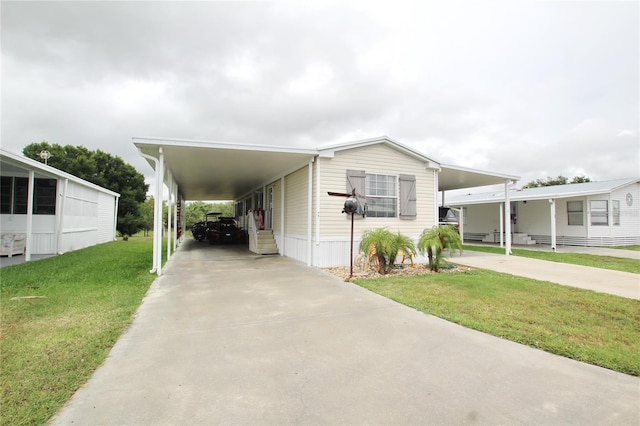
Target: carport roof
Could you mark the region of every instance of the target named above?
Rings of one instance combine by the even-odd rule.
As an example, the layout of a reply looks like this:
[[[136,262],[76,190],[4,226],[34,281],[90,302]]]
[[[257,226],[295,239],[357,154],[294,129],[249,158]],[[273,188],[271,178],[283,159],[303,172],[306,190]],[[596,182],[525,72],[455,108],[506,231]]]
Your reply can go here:
[[[258,145],[251,145],[222,142],[211,142],[190,140],[134,138],[134,143],[141,153],[158,158],[160,146],[164,156],[165,166],[171,173],[178,184],[185,200],[234,200],[250,192],[268,181],[277,179],[284,173],[288,173],[302,167],[318,154],[316,149],[304,149]],[[155,162],[149,161],[150,165],[155,169]]]
[[[630,178],[605,181],[569,184],[510,190],[510,201],[529,201],[579,197],[602,194],[607,194],[628,185],[640,182],[640,178]],[[505,196],[503,191],[490,192],[452,196],[447,200],[447,204],[453,206],[457,206],[481,204],[500,203],[504,202]]]
[[[424,161],[426,166],[440,169],[439,178],[439,191],[505,183],[506,180],[519,180],[518,176],[501,174],[442,164],[409,147],[401,144],[388,137],[383,137],[357,141],[331,146],[309,149],[210,141],[133,137],[133,143],[142,154],[157,158],[161,147],[164,156],[165,166],[171,173],[180,188],[185,200],[231,200],[240,198],[267,182],[272,181],[305,165],[316,156],[329,154],[336,151],[355,148],[378,143],[384,143],[409,155]],[[149,164],[155,169],[155,163],[148,159]]]

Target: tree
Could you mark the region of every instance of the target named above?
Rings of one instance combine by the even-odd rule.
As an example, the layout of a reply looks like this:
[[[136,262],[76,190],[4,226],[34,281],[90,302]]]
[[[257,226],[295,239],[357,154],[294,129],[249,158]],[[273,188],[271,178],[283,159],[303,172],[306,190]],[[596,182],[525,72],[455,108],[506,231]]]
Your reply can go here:
[[[100,150],[92,151],[83,146],[79,146],[52,144],[44,142],[28,144],[22,151],[25,156],[38,161],[45,162],[40,156],[40,152],[47,151],[51,154],[46,163],[51,166],[110,190],[120,193],[118,208],[117,230],[122,234],[132,235],[144,227],[144,220],[139,207],[146,199],[148,187],[144,180],[144,176],[132,166],[126,163],[120,158]]]
[[[234,217],[235,215],[234,209],[234,205],[233,201],[229,201],[225,202],[216,202],[212,204],[212,212],[220,212],[221,216],[228,217]]]
[[[586,176],[574,176],[571,180],[564,176],[560,175],[556,178],[548,177],[545,179],[537,179],[526,184],[523,188],[530,188],[550,186],[563,185],[567,184],[580,183],[591,182],[590,178]]]
[[[430,270],[438,273],[443,259],[442,252],[445,250],[449,250],[451,256],[456,249],[462,252],[462,242],[460,236],[455,228],[450,225],[439,225],[427,230],[426,228],[422,233],[417,246],[419,251],[423,254],[427,253]]]
[[[154,226],[154,217],[155,201],[153,196],[149,196],[140,206],[140,210],[143,221],[142,229],[144,232],[144,236],[148,236],[150,230],[153,230]]]
[[[378,272],[383,275],[387,274],[391,271],[399,251],[403,251],[406,253],[411,253],[415,252],[415,245],[411,239],[399,233],[395,234],[391,233],[387,228],[379,228],[372,230],[367,230],[363,233],[360,245],[360,251],[367,253],[374,252],[378,262]]]
[[[187,229],[191,229],[194,224],[205,220],[205,215],[210,212],[214,211],[211,204],[200,201],[191,202],[186,205],[186,225]]]

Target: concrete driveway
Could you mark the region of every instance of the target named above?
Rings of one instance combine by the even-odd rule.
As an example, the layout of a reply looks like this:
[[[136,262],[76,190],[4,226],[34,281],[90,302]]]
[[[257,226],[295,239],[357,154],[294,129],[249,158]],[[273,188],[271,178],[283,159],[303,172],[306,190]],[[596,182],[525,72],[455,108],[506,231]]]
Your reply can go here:
[[[524,277],[600,292],[633,299],[640,299],[640,275],[628,272],[549,261],[534,259],[518,256],[509,256],[466,250],[461,255],[457,253],[447,259],[451,262],[476,268],[482,268]],[[623,255],[628,253],[635,254],[640,252],[630,252],[622,250],[615,250]],[[593,251],[587,253],[593,254]]]
[[[323,425],[394,424],[640,424],[640,379],[556,356],[449,323],[401,305],[288,258],[256,256],[243,250],[213,247],[187,240],[167,265],[164,276],[155,281],[129,329],[117,343],[104,364],[52,421],[58,425],[83,424],[177,425],[218,424],[280,425],[285,424]]]

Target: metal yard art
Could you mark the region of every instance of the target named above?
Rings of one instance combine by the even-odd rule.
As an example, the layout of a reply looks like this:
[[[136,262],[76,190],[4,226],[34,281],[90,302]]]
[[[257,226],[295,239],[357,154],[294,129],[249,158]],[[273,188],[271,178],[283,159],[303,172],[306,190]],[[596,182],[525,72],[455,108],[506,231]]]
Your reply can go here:
[[[366,203],[362,204],[360,203],[359,196],[354,188],[351,193],[328,192],[328,195],[333,196],[346,197],[342,213],[351,214],[351,229],[350,252],[350,273],[349,278],[352,278],[353,274],[353,252],[354,230],[354,215],[359,214],[366,218],[366,212],[367,208]]]

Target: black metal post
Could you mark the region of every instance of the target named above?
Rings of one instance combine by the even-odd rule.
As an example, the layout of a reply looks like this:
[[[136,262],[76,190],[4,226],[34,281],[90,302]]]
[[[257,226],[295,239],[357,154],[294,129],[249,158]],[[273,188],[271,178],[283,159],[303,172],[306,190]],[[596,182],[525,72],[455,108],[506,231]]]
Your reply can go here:
[[[352,211],[351,216],[351,236],[350,257],[350,274],[349,278],[351,279],[353,275],[353,245],[354,237],[353,239],[354,231],[354,214]]]

